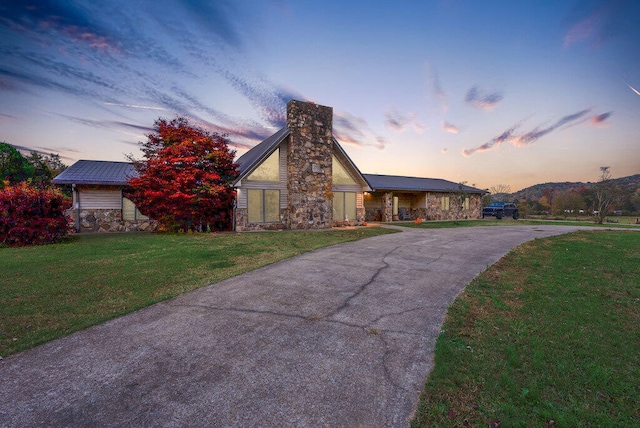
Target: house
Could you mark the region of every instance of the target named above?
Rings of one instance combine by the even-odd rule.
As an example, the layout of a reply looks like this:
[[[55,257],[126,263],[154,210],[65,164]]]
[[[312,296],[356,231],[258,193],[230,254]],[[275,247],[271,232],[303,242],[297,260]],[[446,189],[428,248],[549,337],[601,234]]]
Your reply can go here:
[[[238,175],[231,184],[236,192],[234,207],[233,226],[236,231],[327,229],[335,226],[362,225],[367,221],[422,220],[481,218],[483,190],[440,179],[366,174],[362,174],[334,137],[332,130],[333,108],[312,103],[292,100],[287,104],[287,125],[248,151],[237,160],[239,166]],[[81,160],[67,169],[52,181],[56,184],[72,184],[74,191],[73,217],[78,231],[130,231],[155,229],[156,222],[143,215],[124,194],[128,181],[136,172],[131,163]]]
[[[54,184],[63,185],[71,185],[73,192],[73,203],[69,216],[72,220],[77,232],[120,232],[154,230],[157,224],[139,211],[133,202],[122,193],[128,184],[128,179],[136,175],[136,171],[131,163],[87,160],[80,160],[52,179]]]
[[[233,184],[237,192],[237,204],[235,212],[235,229],[239,231],[273,229],[308,229],[325,228],[338,225],[359,225],[367,221],[413,220],[419,218],[430,220],[481,218],[483,190],[441,179],[362,174],[344,151],[332,134],[332,108],[293,100],[287,104],[287,125],[238,159],[240,173]]]

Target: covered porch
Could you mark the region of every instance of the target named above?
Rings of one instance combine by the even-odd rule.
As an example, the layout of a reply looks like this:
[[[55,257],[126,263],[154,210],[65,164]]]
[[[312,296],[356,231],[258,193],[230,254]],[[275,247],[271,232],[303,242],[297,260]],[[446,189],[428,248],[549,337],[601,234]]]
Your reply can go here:
[[[485,191],[466,185],[439,179],[375,175],[364,174],[373,191],[364,193],[365,220],[386,222],[397,221],[412,221],[419,218],[426,221],[435,220],[480,219],[482,210],[482,197]]]

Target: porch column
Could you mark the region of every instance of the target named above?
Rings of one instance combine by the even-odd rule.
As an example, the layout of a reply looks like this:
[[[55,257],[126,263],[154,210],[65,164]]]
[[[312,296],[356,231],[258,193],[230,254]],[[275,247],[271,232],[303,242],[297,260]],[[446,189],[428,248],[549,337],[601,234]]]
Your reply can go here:
[[[393,219],[393,192],[389,192],[384,194],[383,199],[383,213],[382,217],[383,222],[391,222]]]

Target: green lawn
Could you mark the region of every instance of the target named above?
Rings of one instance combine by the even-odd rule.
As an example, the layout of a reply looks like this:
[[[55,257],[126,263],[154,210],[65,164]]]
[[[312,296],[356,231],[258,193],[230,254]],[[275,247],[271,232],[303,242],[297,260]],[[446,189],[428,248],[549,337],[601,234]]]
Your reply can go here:
[[[412,426],[499,426],[615,427],[640,426],[640,233],[594,231],[576,233],[531,241],[517,248],[474,280],[450,307],[436,345],[435,366],[427,381]]]
[[[186,292],[317,248],[391,232],[384,228],[368,227],[362,228],[314,232],[275,232],[232,234],[136,234],[78,235],[61,244],[19,248],[0,248],[0,356],[5,356]]]

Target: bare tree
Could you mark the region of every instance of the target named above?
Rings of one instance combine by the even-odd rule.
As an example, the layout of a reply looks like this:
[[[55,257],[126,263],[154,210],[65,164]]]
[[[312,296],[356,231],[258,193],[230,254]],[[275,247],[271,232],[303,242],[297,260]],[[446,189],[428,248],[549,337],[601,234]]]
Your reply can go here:
[[[492,195],[501,195],[510,194],[511,190],[510,185],[506,184],[497,184],[497,185],[490,187],[489,190],[490,191]]]
[[[597,225],[603,223],[610,208],[616,197],[616,190],[611,178],[610,166],[602,166],[600,169],[600,177],[594,188],[595,192],[595,206],[596,210],[595,215]]]

